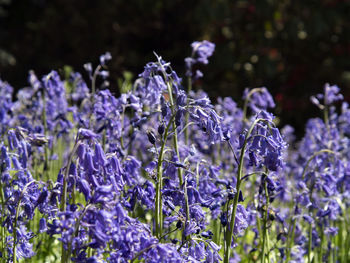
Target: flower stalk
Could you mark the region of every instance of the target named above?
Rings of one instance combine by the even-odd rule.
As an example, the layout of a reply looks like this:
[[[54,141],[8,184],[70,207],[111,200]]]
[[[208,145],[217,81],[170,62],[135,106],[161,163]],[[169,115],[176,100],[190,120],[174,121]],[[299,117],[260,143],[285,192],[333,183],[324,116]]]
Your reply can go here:
[[[225,241],[225,248],[224,263],[229,263],[230,256],[231,252],[231,245],[233,234],[235,222],[236,213],[241,185],[243,174],[244,160],[244,156],[248,141],[248,139],[250,136],[254,128],[258,122],[264,120],[262,119],[256,119],[251,126],[247,133],[245,138],[244,143],[240,152],[240,156],[239,161],[237,177],[236,190],[236,194],[235,194],[232,208],[231,213],[231,219],[230,223],[227,228],[226,232]]]

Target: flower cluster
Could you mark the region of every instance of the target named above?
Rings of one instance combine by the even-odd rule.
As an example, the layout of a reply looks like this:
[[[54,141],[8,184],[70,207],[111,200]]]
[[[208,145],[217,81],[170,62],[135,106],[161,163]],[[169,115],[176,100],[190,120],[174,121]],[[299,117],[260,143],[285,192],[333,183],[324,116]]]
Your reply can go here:
[[[209,41],[193,42],[191,57],[185,59],[188,79],[187,87],[168,62],[155,54],[155,61],[148,63],[130,88],[116,98],[108,89],[108,61],[113,58],[108,52],[101,56],[95,69],[90,62],[84,65],[90,82],[85,82],[81,74],[74,72],[64,78],[55,70],[41,78],[30,72],[29,87],[19,90],[15,101],[12,86],[0,80],[0,214],[0,256],[4,261],[17,263],[23,260],[34,262],[170,262],[267,262],[348,262],[350,255],[348,250],[349,228],[347,224],[350,205],[350,111],[348,103],[343,102],[339,114],[334,104],[344,99],[337,86],[326,85],[323,93],[311,99],[323,112],[323,119],[315,118],[308,121],[303,138],[297,144],[290,125],[279,130],[277,121],[269,111],[275,107],[273,97],[265,87],[245,89],[243,109],[231,97],[219,98],[215,104],[204,91],[194,89],[191,82],[204,74],[194,68],[207,63],[216,46]]]

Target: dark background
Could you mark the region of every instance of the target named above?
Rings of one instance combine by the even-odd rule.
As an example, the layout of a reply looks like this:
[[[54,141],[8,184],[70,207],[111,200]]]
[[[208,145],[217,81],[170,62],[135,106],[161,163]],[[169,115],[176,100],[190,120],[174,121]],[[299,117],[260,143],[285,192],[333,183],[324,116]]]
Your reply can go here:
[[[38,75],[46,74],[52,69],[61,69],[66,65],[70,65],[77,71],[83,72],[82,64],[89,62],[98,63],[98,56],[109,50],[114,58],[109,64],[111,75],[111,86],[116,94],[118,90],[117,81],[126,70],[134,73],[134,77],[141,72],[145,63],[154,59],[153,50],[161,55],[165,60],[170,61],[180,76],[184,73],[184,58],[190,55],[190,45],[193,41],[206,39],[216,43],[216,50],[208,66],[202,67],[204,78],[196,83],[196,88],[203,88],[214,99],[218,96],[231,96],[238,102],[245,87],[266,86],[273,95],[278,105],[275,113],[281,117],[283,124],[289,123],[297,127],[297,133],[303,132],[303,126],[307,118],[321,115],[310,102],[309,96],[322,91],[325,82],[339,85],[349,102],[350,78],[350,1],[340,0],[250,0],[244,1],[222,0],[163,0],[49,0],[0,0],[0,77],[9,82],[16,90],[26,85],[28,69],[34,69]]]

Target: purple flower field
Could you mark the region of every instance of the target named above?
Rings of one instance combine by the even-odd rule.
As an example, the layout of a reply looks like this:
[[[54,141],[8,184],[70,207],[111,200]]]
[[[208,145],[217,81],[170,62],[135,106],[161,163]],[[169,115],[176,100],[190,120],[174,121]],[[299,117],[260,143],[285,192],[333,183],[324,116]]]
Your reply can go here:
[[[306,123],[304,137],[297,142],[291,126],[279,127],[278,117],[269,112],[276,106],[273,97],[265,87],[246,89],[240,101],[226,96],[213,103],[204,92],[195,88],[196,81],[204,75],[197,69],[208,64],[216,46],[208,41],[192,43],[192,56],[184,59],[187,70],[182,80],[168,62],[155,53],[154,62],[149,62],[133,83],[124,82],[120,97],[115,97],[108,89],[108,63],[112,58],[108,52],[100,57],[100,65],[85,64],[84,79],[80,73],[72,72],[65,78],[54,71],[40,78],[31,71],[28,79],[29,85],[15,95],[9,83],[0,80],[0,170],[1,231],[0,262],[110,262],[114,263],[135,262],[222,262],[226,263],[247,262],[317,262],[350,263],[350,109],[337,86],[328,84],[309,100],[320,110],[320,114]]]

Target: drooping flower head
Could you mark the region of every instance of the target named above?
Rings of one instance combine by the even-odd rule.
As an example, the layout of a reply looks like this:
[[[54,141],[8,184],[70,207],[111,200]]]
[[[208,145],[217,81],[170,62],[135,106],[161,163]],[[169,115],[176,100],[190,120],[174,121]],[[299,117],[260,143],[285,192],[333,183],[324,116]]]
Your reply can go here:
[[[338,101],[343,100],[344,97],[343,96],[340,92],[340,88],[336,85],[332,85],[332,87],[330,84],[326,83],[324,87],[324,93],[322,94],[318,94],[315,96],[311,96],[311,102],[317,106],[321,109],[323,109],[324,106],[329,106],[333,104]]]
[[[192,76],[192,71],[193,65],[198,64],[196,63],[203,64],[207,64],[209,63],[208,58],[212,56],[214,52],[215,48],[215,44],[210,42],[206,40],[200,42],[199,41],[193,42],[191,45],[192,49],[192,53],[191,57],[189,57],[185,58],[186,68],[187,70],[185,75],[189,77]],[[197,69],[195,76],[195,78],[199,78],[203,76],[203,74],[198,70]]]

